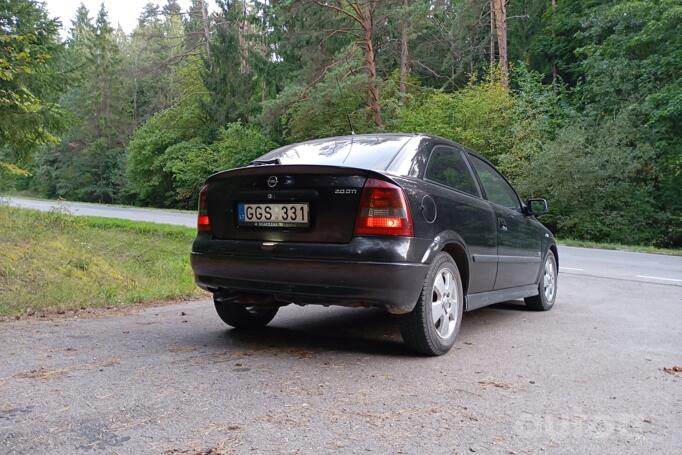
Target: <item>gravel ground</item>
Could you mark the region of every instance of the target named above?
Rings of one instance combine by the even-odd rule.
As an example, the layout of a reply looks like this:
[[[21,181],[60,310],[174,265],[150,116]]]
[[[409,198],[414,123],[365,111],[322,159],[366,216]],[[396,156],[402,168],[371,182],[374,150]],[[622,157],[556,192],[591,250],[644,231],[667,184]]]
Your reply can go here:
[[[285,307],[266,330],[255,332],[230,331],[216,316],[210,301],[184,303],[86,319],[36,319],[0,323],[0,453],[42,454],[107,453],[119,454],[328,453],[619,453],[682,453],[682,373],[664,369],[682,365],[682,292],[678,286],[562,274],[557,305],[550,313],[527,312],[517,301],[465,314],[459,341],[448,355],[438,358],[415,357],[404,349],[397,334],[396,318],[373,310],[309,307]]]

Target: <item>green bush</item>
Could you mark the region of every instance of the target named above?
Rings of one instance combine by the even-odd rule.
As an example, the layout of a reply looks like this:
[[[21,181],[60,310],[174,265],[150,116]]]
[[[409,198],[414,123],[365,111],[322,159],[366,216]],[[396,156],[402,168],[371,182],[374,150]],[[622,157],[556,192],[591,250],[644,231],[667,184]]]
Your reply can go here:
[[[489,79],[479,83],[473,80],[463,89],[453,93],[437,91],[427,92],[403,109],[394,127],[397,131],[429,133],[454,140],[481,153],[494,161],[513,147],[513,139],[509,133],[514,123],[514,99],[511,93],[495,80]]]
[[[176,203],[176,193],[171,172],[167,170],[166,153],[168,148],[175,145],[192,139],[201,132],[205,121],[204,115],[197,104],[178,106],[158,113],[153,116],[143,125],[134,132],[128,147],[128,156],[127,171],[128,183],[126,190],[132,200],[138,204],[163,207],[172,206]]]
[[[556,140],[547,144],[544,152],[536,156],[527,169],[528,173],[520,181],[522,192],[545,196],[550,201],[551,211],[542,219],[562,236],[602,242],[615,242],[629,244],[651,244],[662,238],[661,227],[671,222],[655,203],[656,168],[651,164],[656,152],[650,145],[632,142],[633,130],[630,120],[624,115],[596,125],[588,120],[576,118],[559,131]]]
[[[541,75],[531,72],[523,65],[518,65],[513,72],[515,84],[512,91],[507,89],[499,82],[499,77],[494,73],[481,82],[473,78],[466,87],[456,92],[427,91],[418,96],[401,111],[394,128],[401,131],[429,133],[451,139],[480,153],[500,167],[514,182],[523,174],[531,158],[541,152],[542,145],[553,137],[562,114],[560,105],[561,97],[553,92],[551,88],[542,84]]]
[[[198,191],[206,178],[217,171],[243,166],[276,146],[262,135],[259,129],[245,126],[237,121],[219,130],[217,140],[211,144],[205,144],[198,138],[176,144],[168,148],[162,158],[164,163],[164,171],[172,175],[173,183],[176,193],[176,199],[184,205],[195,206]]]

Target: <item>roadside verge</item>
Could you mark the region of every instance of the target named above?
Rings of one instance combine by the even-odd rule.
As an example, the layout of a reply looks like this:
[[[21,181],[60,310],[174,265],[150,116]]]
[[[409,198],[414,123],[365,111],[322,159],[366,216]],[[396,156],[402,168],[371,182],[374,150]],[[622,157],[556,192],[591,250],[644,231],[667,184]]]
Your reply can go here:
[[[27,315],[45,312],[56,313],[91,307],[113,307],[141,303],[192,298],[204,295],[195,286],[189,262],[190,246],[194,236],[194,230],[186,227],[123,220],[72,216],[57,212],[41,212],[4,206],[0,206],[0,317]]]

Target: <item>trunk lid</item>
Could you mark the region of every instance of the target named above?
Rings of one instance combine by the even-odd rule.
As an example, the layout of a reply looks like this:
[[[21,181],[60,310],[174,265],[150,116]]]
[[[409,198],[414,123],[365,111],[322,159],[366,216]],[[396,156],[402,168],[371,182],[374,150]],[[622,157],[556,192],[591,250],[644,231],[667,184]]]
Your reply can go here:
[[[391,181],[385,176],[377,172],[349,167],[316,165],[261,165],[225,171],[215,174],[208,179],[207,201],[213,236],[218,239],[335,243],[346,243],[351,240],[363,186],[368,177]],[[286,226],[265,226],[243,225],[245,208],[273,206],[273,210],[279,210],[279,203],[303,210],[300,205],[307,205],[308,225]]]

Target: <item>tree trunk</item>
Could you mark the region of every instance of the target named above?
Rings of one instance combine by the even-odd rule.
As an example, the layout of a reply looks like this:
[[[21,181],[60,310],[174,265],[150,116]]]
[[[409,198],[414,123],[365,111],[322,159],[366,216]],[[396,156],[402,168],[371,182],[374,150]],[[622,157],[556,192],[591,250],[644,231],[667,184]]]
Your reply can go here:
[[[248,74],[250,71],[250,66],[248,62],[248,51],[249,53],[248,44],[246,39],[247,27],[247,15],[248,13],[246,0],[244,0],[242,6],[242,19],[239,26],[239,37],[240,55],[241,53],[240,62],[240,74]]]
[[[380,90],[377,82],[377,78],[375,56],[373,44],[373,32],[372,13],[365,15],[364,38],[364,44],[366,52],[366,61],[369,83],[368,106],[372,112],[374,122],[378,128],[383,128],[383,122],[381,114],[380,97]]]
[[[556,61],[554,56],[551,57],[552,75],[552,83],[553,89],[556,93],[557,89],[557,70]],[[552,10],[553,15],[554,13],[557,5],[556,0],[552,0],[551,2]],[[554,36],[554,31],[553,34]]]
[[[404,102],[407,94],[407,80],[409,73],[409,18],[408,9],[410,5],[410,0],[403,0],[403,6],[405,10],[402,14],[400,28],[401,26],[401,42],[400,65],[400,87],[401,101]]]
[[[379,129],[383,129],[384,126],[381,114],[380,93],[380,89],[377,80],[377,74],[373,41],[374,23],[373,23],[377,0],[368,0],[364,5],[359,2],[354,2],[350,5],[357,15],[357,19],[363,30],[363,44],[365,48],[366,63],[369,86],[368,93],[368,107],[372,113],[373,121]]]
[[[137,69],[138,57],[139,53],[135,52],[133,68],[132,74],[133,80],[133,120],[134,128],[138,128],[138,111],[137,102],[138,80],[138,74]]]
[[[507,40],[506,15],[506,0],[493,0],[495,21],[499,57],[498,61],[501,74],[501,83],[507,88],[509,84],[508,71]]]
[[[384,126],[381,114],[380,89],[377,80],[377,75],[373,42],[373,38],[374,26],[373,27],[374,14],[379,0],[352,1],[348,0],[345,4],[349,9],[342,8],[334,4],[321,0],[310,0],[313,4],[333,10],[348,17],[359,25],[363,32],[362,44],[365,50],[366,64],[369,85],[367,105],[371,112],[373,121],[379,129],[383,129]]]
[[[205,43],[207,56],[210,62],[210,34],[208,13],[206,1],[205,0],[201,0],[202,22],[203,26]]]
[[[495,64],[495,16],[494,12],[495,8],[493,2],[496,0],[490,0],[490,67],[491,73],[494,68]]]

